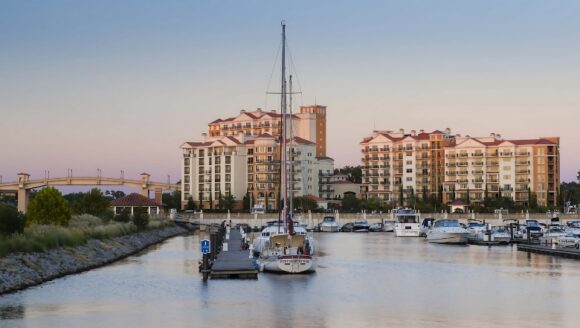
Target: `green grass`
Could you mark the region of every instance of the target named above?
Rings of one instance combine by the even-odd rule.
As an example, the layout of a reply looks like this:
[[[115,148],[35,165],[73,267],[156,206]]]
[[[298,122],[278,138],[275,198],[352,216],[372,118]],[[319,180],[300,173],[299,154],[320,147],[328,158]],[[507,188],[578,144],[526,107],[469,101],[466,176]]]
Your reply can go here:
[[[133,223],[126,223],[114,222],[104,223],[100,218],[86,214],[73,217],[68,227],[48,225],[33,225],[25,228],[23,234],[15,234],[8,236],[4,236],[0,235],[0,258],[12,253],[19,252],[42,252],[53,248],[65,246],[77,246],[84,245],[90,239],[97,239],[101,240],[113,238],[134,233],[139,231]],[[152,230],[172,226],[173,222],[167,219],[152,218],[146,230]]]

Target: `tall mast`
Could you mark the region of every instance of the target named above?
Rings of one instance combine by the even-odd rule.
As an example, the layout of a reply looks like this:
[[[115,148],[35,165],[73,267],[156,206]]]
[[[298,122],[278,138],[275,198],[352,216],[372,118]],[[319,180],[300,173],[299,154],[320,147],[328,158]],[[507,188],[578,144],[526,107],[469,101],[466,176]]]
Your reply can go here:
[[[288,183],[287,160],[287,131],[286,127],[287,119],[287,101],[286,78],[285,46],[286,47],[285,23],[282,21],[282,48],[281,71],[281,107],[282,127],[281,159],[282,187],[283,207],[282,214],[288,225],[288,231],[291,235],[294,233],[292,220],[289,219],[288,214]]]
[[[290,145],[289,152],[291,155],[289,165],[289,186],[291,186],[289,192],[289,215],[291,222],[293,220],[294,212],[293,214],[294,207],[293,205],[295,176],[294,169],[294,148],[295,144],[293,138],[294,140],[293,129],[293,120],[292,97],[293,93],[292,84],[292,73],[289,76],[289,132],[290,136],[289,137]]]

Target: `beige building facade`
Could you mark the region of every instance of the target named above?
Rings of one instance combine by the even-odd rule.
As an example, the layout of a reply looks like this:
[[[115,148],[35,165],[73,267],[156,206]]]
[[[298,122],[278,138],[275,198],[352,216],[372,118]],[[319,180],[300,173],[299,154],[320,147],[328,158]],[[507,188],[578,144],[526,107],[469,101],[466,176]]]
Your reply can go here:
[[[286,178],[281,176],[281,116],[278,112],[257,110],[252,112],[241,110],[238,116],[224,119],[218,119],[208,124],[208,133],[202,134],[202,142],[185,142],[181,147],[183,152],[182,173],[182,206],[186,206],[189,199],[193,200],[198,208],[217,208],[219,199],[223,197],[233,196],[238,208],[241,208],[244,197],[248,197],[251,205],[261,206],[269,210],[277,210],[280,205],[280,189]],[[317,154],[326,152],[326,106],[302,106],[299,113],[288,117],[287,127],[292,127],[293,138],[288,140],[289,184],[289,193],[296,197],[308,195],[319,196],[319,163],[334,165],[332,159],[326,157],[320,161]]]
[[[472,203],[482,202],[485,197],[510,197],[519,205],[529,205],[533,196],[540,206],[556,206],[559,189],[560,174],[559,137],[518,140],[506,140],[495,134],[485,137],[476,137],[453,135],[448,128],[444,132],[438,130],[428,133],[424,131],[405,133],[402,129],[397,132],[387,131],[376,131],[361,142],[361,158],[363,166],[363,192],[365,198],[377,198],[392,204],[400,204],[401,196],[403,200],[412,196],[420,198],[431,197],[439,197],[445,204],[455,199],[467,199]]]

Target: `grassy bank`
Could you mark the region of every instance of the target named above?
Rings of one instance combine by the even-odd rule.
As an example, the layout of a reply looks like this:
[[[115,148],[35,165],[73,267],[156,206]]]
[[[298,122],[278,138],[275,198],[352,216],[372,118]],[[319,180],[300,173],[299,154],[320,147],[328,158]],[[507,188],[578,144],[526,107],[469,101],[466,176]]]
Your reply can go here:
[[[0,236],[0,258],[12,253],[19,252],[42,252],[54,248],[64,246],[75,246],[84,245],[89,239],[108,239],[134,233],[140,230],[132,223],[122,223],[113,221],[105,223],[98,217],[85,214],[73,217],[68,227],[48,225],[33,225],[25,228],[23,234],[16,234],[9,236]],[[173,225],[173,222],[165,218],[154,218],[152,217],[146,230],[157,229]]]

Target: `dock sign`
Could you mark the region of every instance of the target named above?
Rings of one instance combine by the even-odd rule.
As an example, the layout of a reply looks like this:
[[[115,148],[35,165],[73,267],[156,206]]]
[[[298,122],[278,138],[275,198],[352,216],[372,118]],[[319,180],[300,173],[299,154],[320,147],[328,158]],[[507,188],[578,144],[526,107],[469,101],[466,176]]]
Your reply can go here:
[[[206,254],[210,253],[210,240],[204,239],[205,240],[201,240],[200,244],[201,252],[202,254]]]

